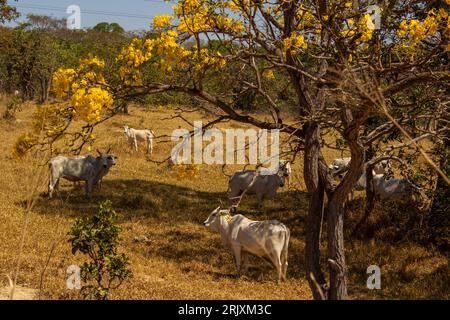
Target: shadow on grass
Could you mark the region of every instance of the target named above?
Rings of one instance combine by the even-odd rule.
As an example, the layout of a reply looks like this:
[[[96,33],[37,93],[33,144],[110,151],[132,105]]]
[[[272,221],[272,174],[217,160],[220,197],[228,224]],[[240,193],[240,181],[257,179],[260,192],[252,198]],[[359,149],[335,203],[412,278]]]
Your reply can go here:
[[[231,253],[223,247],[219,238],[207,239],[205,234],[194,229],[190,230],[176,229],[177,224],[186,222],[201,225],[211,211],[217,206],[220,198],[224,203],[227,196],[225,192],[212,192],[198,191],[191,188],[144,180],[119,180],[105,180],[101,190],[96,188],[90,200],[85,197],[83,188],[73,188],[67,184],[51,200],[44,195],[38,199],[33,209],[37,214],[48,215],[59,215],[72,218],[91,215],[97,211],[98,203],[107,199],[112,201],[114,209],[121,214],[122,221],[134,219],[143,219],[143,223],[164,223],[173,224],[174,229],[161,233],[156,230],[146,235],[159,244],[146,246],[145,252],[137,248],[136,249],[142,256],[159,256],[171,261],[196,269],[196,263],[218,269],[227,266],[223,273],[218,272],[217,277],[234,277]],[[273,200],[266,200],[264,209],[260,212],[256,209],[256,200],[253,194],[244,199],[238,212],[254,220],[278,219],[287,225],[291,230],[291,235],[299,239],[303,238],[305,215],[307,208],[307,198],[305,194],[281,189]],[[290,245],[288,274],[290,278],[304,278],[304,253],[298,242]],[[252,257],[250,261],[252,266],[246,275],[253,280],[258,280],[263,273],[270,279],[275,272],[275,268],[257,257]]]
[[[115,180],[104,180],[102,189],[94,188],[92,199],[88,199],[84,193],[84,188],[77,188],[66,185],[56,192],[53,199],[49,199],[46,194],[42,194],[37,200],[33,209],[37,213],[45,215],[61,215],[73,218],[92,214],[97,211],[98,203],[107,199],[112,201],[114,209],[119,212],[124,220],[135,218],[146,218],[157,219],[163,222],[172,221],[202,223],[213,209],[219,205],[219,200],[226,204],[227,194],[224,192],[209,192],[195,190],[191,188],[151,181],[135,179],[129,180],[119,179]],[[252,194],[244,198],[237,212],[256,220],[277,219],[289,226],[293,225],[304,224],[307,207],[307,198],[305,194],[293,191],[281,190],[274,199],[266,200],[264,209],[259,212],[256,208],[256,197]],[[24,201],[18,205],[24,205]]]

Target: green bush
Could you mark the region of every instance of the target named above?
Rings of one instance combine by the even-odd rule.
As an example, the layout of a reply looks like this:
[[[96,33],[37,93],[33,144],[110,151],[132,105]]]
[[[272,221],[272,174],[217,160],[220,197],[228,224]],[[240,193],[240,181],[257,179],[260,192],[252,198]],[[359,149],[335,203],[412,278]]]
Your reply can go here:
[[[107,299],[111,289],[116,289],[126,280],[132,277],[132,273],[129,269],[129,259],[128,255],[117,253],[117,247],[119,244],[119,238],[120,228],[116,225],[119,215],[112,209],[111,202],[108,200],[99,204],[99,212],[92,217],[77,219],[69,233],[73,254],[79,252],[88,256],[89,261],[84,263],[81,267],[81,280],[86,284],[82,286],[81,292],[84,297],[90,299],[106,300]]]

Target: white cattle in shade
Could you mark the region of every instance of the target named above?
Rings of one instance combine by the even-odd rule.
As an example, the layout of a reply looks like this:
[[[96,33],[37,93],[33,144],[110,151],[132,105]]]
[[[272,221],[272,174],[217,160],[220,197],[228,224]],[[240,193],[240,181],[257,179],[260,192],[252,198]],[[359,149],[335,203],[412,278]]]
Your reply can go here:
[[[93,186],[95,185],[108,173],[111,166],[115,165],[115,156],[108,154],[102,154],[97,157],[91,156],[70,158],[63,156],[57,156],[50,159],[48,164],[50,173],[49,192],[49,197],[52,199],[53,191],[59,187],[59,183],[61,178],[74,182],[81,181],[85,181],[86,196],[91,197]]]
[[[239,214],[231,216],[229,210],[221,210],[219,206],[212,212],[204,222],[204,225],[212,231],[220,234],[224,246],[232,251],[236,265],[237,271],[237,276],[240,277],[242,269],[246,270],[248,263],[248,254],[252,254],[262,258],[274,265],[277,270],[279,283],[281,280],[286,281],[286,277],[288,262],[288,248],[290,236],[290,231],[285,225],[276,220],[256,221],[251,220]]]
[[[397,198],[405,196],[410,196],[414,194],[419,188],[411,184],[408,180],[404,179],[391,178],[386,180],[383,174],[378,174],[373,176],[373,180],[374,194],[381,199],[386,199]]]
[[[351,158],[347,157],[346,158],[342,158],[334,159],[329,167],[329,168],[334,176],[335,175],[345,171],[348,169],[350,164]],[[373,169],[376,175],[377,174],[384,174],[388,173],[391,169],[391,164],[389,160],[382,160],[374,165]]]
[[[257,195],[258,204],[258,208],[262,208],[264,199],[272,199],[276,195],[278,188],[284,186],[285,180],[283,172],[279,171],[275,174],[269,174],[263,175],[255,170],[244,170],[233,173],[229,181],[229,199],[233,200],[237,198],[242,198],[245,193]]]
[[[145,142],[147,147],[147,153],[152,154],[153,148],[153,140],[155,136],[154,132],[150,129],[137,129],[131,128],[126,125],[123,126],[124,130],[124,133],[127,139],[127,140],[130,144],[137,152],[138,150],[138,142]]]

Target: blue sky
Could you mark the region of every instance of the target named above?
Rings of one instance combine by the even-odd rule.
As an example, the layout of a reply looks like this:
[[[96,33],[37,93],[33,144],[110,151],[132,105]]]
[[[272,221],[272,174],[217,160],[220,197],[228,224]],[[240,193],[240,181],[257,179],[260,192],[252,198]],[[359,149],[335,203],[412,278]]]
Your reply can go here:
[[[171,8],[174,2],[166,2],[163,0],[99,0],[21,0],[17,1],[9,0],[9,4],[17,6],[18,11],[23,15],[17,21],[23,21],[28,13],[54,16],[55,17],[64,18],[69,16],[65,12],[65,8],[71,5],[78,5],[81,9],[81,28],[91,27],[100,22],[117,22],[127,30],[136,30],[149,29],[153,16],[166,13],[172,13]],[[15,25],[13,22],[7,25]]]

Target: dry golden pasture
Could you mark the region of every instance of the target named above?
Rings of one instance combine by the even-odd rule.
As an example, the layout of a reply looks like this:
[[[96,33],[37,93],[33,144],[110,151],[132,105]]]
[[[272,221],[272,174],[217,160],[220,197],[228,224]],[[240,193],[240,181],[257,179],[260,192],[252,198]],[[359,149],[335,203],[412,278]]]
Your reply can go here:
[[[290,190],[283,188],[274,201],[266,201],[264,212],[256,212],[256,200],[251,197],[244,200],[240,212],[252,219],[278,219],[290,227],[292,233],[289,255],[288,281],[277,286],[273,268],[257,258],[252,259],[249,273],[241,279],[234,278],[235,271],[231,254],[222,247],[219,235],[209,233],[201,224],[220,199],[226,199],[227,179],[221,172],[220,166],[202,165],[198,178],[180,179],[169,170],[166,164],[158,165],[146,160],[143,145],[138,153],[129,149],[122,132],[122,125],[151,128],[159,135],[170,133],[179,126],[187,127],[180,119],[163,120],[174,113],[168,108],[131,108],[131,116],[118,115],[96,129],[97,142],[95,146],[106,150],[108,144],[119,158],[118,163],[104,180],[102,190],[95,189],[92,201],[85,199],[83,189],[74,188],[71,183],[62,180],[61,189],[54,199],[49,200],[45,195],[48,177],[44,166],[42,177],[38,174],[41,170],[31,165],[31,160],[16,160],[10,153],[15,140],[31,123],[34,106],[29,105],[18,113],[16,121],[0,120],[0,130],[2,134],[0,192],[0,289],[8,285],[7,274],[11,275],[18,264],[19,268],[17,283],[20,287],[35,289],[42,299],[80,299],[79,293],[66,287],[66,270],[68,266],[82,263],[82,255],[72,255],[67,234],[75,218],[94,214],[99,201],[110,199],[114,207],[121,215],[120,225],[122,229],[120,250],[130,256],[134,278],[112,293],[112,299],[311,299],[304,269],[304,244],[305,218],[308,202],[302,177],[301,158],[295,162],[293,184]],[[395,243],[379,237],[374,240],[368,238],[364,240],[346,239],[349,268],[349,294],[352,299],[424,298],[449,298],[449,266],[446,257],[431,249],[407,242]],[[366,268],[371,264],[380,265],[382,272],[382,289],[370,291],[366,287]],[[389,220],[382,205],[378,205],[374,217],[368,223],[378,223],[378,228],[385,228]],[[36,180],[40,194],[30,211],[26,210],[26,201]],[[162,159],[168,156],[171,148],[170,144],[156,144],[153,158]],[[347,218],[350,224],[360,216],[360,205],[355,205]],[[147,236],[150,243],[135,243],[132,238],[141,235]],[[202,114],[192,113],[187,116],[190,120],[206,118]],[[328,150],[326,154],[328,160],[341,155],[335,151]],[[242,127],[234,122],[220,126]],[[4,101],[0,105],[0,113],[4,112]]]

